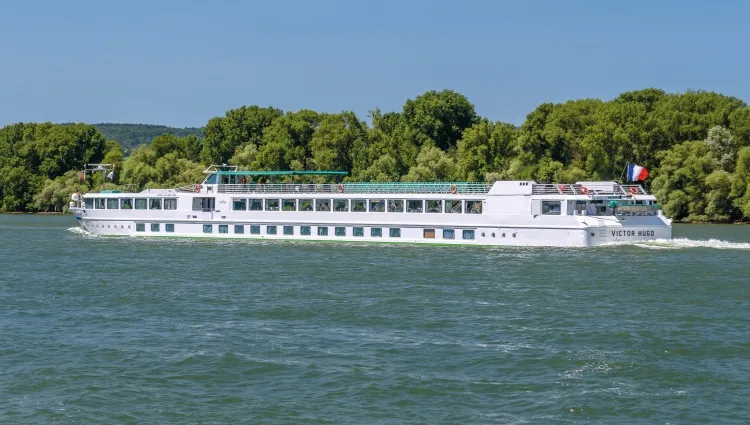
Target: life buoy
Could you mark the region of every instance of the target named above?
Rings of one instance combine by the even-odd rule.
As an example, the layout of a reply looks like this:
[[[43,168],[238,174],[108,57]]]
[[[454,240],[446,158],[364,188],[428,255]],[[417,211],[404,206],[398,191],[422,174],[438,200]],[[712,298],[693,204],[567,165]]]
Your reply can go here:
[[[339,193],[343,193],[344,191],[344,186],[343,184],[339,184],[337,187],[337,189]]]
[[[588,195],[590,192],[591,191],[587,188],[583,186],[582,186],[580,190],[581,190],[581,191],[584,195]]]
[[[195,186],[194,184],[194,191],[195,193],[199,193],[201,189],[201,185],[200,184],[196,184]]]
[[[631,186],[629,189],[630,193],[633,195],[635,195],[639,193],[638,188],[634,186]]]
[[[452,194],[456,194],[457,192],[457,186],[454,184],[452,184],[449,188],[449,192]]]
[[[567,186],[565,185],[559,185],[559,190],[563,193],[567,190]]]

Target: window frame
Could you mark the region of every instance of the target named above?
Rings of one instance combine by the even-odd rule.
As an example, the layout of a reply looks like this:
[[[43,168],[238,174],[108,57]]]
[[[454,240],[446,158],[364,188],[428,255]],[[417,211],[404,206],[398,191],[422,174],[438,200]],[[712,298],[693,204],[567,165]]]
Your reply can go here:
[[[286,236],[293,235],[294,235],[294,226],[284,225],[282,229],[283,236],[284,235],[288,235]]]
[[[280,206],[281,204],[280,199],[270,198],[265,198],[263,203],[264,211],[278,211],[280,210]],[[276,205],[275,209],[269,206],[273,203],[274,201]]]
[[[406,212],[409,213],[423,213],[424,211],[424,200],[420,199],[407,199],[406,202]],[[419,202],[420,204],[418,210],[411,211],[412,207],[409,205],[414,202]]]
[[[119,209],[119,198],[105,198],[107,199],[106,204],[107,209]],[[111,208],[110,205],[113,204],[116,206],[113,208]]]
[[[245,198],[233,198],[232,201],[232,210],[235,211],[247,211],[247,206],[248,200]],[[237,208],[238,204],[242,208]]]
[[[423,229],[423,239],[436,239],[436,229],[434,228],[427,228]]]
[[[148,208],[148,199],[146,198],[135,198],[134,207],[135,210],[147,210]]]
[[[287,212],[292,212],[297,211],[297,203],[296,199],[290,199],[286,198],[281,200],[281,210]],[[288,206],[291,206],[291,209],[287,209]]]
[[[226,224],[219,224],[218,227],[218,233],[221,234],[228,234],[228,225]]]
[[[240,224],[235,224],[233,230],[234,234],[244,234],[244,225]]]
[[[304,199],[299,199],[298,202],[298,211],[314,211],[314,200],[310,198],[306,198]]]
[[[431,200],[426,200],[424,204],[426,213],[442,213],[443,211],[443,200],[429,199]],[[433,204],[432,208],[431,206],[430,208],[430,203],[436,203],[438,204]]]
[[[203,224],[203,233],[206,234],[212,234],[213,232],[213,225],[211,224]]]
[[[260,225],[250,225],[250,234],[255,234],[257,235],[261,234]]]
[[[464,212],[467,214],[482,214],[483,212],[482,200],[466,200],[465,203],[464,208]],[[473,205],[478,205],[480,209],[476,212],[471,212],[469,206],[469,202]]]
[[[317,236],[327,236],[329,235],[328,226],[317,226]]]
[[[248,211],[264,211],[264,200],[261,198],[252,198],[248,199]]]
[[[460,200],[450,199],[448,199],[444,201],[444,212],[448,214],[462,214],[464,210],[463,202]],[[458,206],[458,211],[453,211],[456,205]],[[451,203],[451,207],[449,209],[449,203]]]
[[[353,227],[352,230],[352,236],[357,237],[363,237],[364,235],[364,227],[358,227],[360,226],[356,227]]]
[[[145,232],[145,223],[136,223],[136,232]]]
[[[300,226],[300,235],[303,236],[311,236],[311,226]]]
[[[106,209],[106,198],[94,198],[94,209]]]
[[[149,210],[162,210],[163,205],[162,198],[148,198],[149,203],[148,201]]]
[[[166,210],[177,210],[177,198],[164,198],[163,201],[163,209]]]
[[[94,209],[95,205],[94,198],[84,198],[84,208],[87,209]]]
[[[160,223],[151,223],[150,230],[152,232],[160,232]]]
[[[347,236],[346,227],[338,226],[337,225],[334,229],[334,236],[341,237],[345,237]]]
[[[269,235],[277,235],[277,225],[266,225],[266,234]]]
[[[367,212],[368,208],[367,201],[367,199],[351,199],[351,203],[350,208],[351,208],[351,212]]]
[[[348,212],[349,210],[349,199],[334,199],[333,202],[333,211],[336,212]],[[339,208],[342,203],[344,205],[343,209]]]
[[[388,200],[387,201],[387,207],[386,211],[390,213],[403,213],[405,210],[405,203],[403,199],[390,199]],[[398,205],[400,205],[400,209],[395,208]]]
[[[462,232],[462,239],[465,240],[475,240],[475,230],[471,229],[463,229]],[[466,237],[469,236],[471,237]]]
[[[385,212],[386,210],[386,206],[385,199],[368,199],[368,212]]]
[[[378,227],[371,227],[370,230],[370,237],[378,237],[378,238],[382,237],[382,228]]]
[[[174,233],[175,227],[174,223],[166,223],[165,226],[165,232],[170,233]]]
[[[562,202],[559,200],[541,200],[541,215],[548,215],[557,216],[562,215]],[[554,212],[554,208],[550,208],[547,213],[544,208],[550,206],[554,207],[555,203],[557,207],[557,212]]]
[[[323,198],[316,198],[314,204],[315,211],[330,212],[331,210],[331,199]],[[327,209],[321,209],[320,206],[322,205],[326,205],[327,203]]]
[[[455,240],[455,229],[449,228],[445,228],[443,229],[442,230],[442,238],[448,240]]]
[[[401,228],[389,228],[389,238],[400,238],[401,236]]]

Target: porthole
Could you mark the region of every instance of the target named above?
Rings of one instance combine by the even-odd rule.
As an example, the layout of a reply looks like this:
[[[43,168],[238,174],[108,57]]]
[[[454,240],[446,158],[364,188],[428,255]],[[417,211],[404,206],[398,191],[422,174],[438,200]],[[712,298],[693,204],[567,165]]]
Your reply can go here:
[[[516,233],[513,233],[512,236],[514,238],[516,238]]]
[[[131,225],[128,225],[128,229],[131,229]]]
[[[482,237],[485,237],[485,233],[483,231],[481,234]]]
[[[592,232],[591,235],[593,238],[595,235],[595,233]]]
[[[106,226],[109,228],[111,228],[111,225]]]
[[[492,238],[495,238],[495,233],[493,233],[495,232],[491,233]]]
[[[507,236],[505,235],[507,234],[503,233],[501,234],[502,238],[505,238]]]

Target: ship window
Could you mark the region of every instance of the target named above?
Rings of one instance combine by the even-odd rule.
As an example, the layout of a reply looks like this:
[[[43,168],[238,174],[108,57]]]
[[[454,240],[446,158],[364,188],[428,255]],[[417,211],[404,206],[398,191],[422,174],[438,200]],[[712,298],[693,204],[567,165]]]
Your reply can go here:
[[[366,210],[366,200],[362,199],[354,199],[350,202],[352,202],[351,208],[352,212],[365,212]]]
[[[165,224],[165,231],[168,232],[173,233],[174,231],[174,224]]]
[[[249,199],[249,210],[254,211],[262,211],[263,209],[262,204],[262,200],[260,199]]]
[[[317,232],[318,236],[328,236],[328,227],[320,227],[320,225],[317,229]]]
[[[462,202],[459,200],[446,200],[445,203],[445,213],[455,213],[459,214],[462,213]]]
[[[331,203],[330,199],[316,199],[315,210],[318,211],[330,211],[331,209]]]
[[[160,230],[160,224],[158,223],[152,223],[151,226],[151,232],[159,232]]]
[[[389,231],[389,237],[395,238],[399,238],[401,235],[401,229],[399,228],[390,228]]]
[[[310,199],[300,199],[299,202],[299,211],[313,211],[313,201]]]
[[[218,226],[218,230],[220,234],[228,234],[228,225],[227,225],[223,224],[225,225],[220,225]]]
[[[423,238],[431,239],[435,239],[435,229],[424,229],[423,232]]]
[[[419,213],[423,212],[423,201],[421,200],[407,200],[407,212],[412,213]]]
[[[338,199],[334,200],[334,211],[339,212],[347,212],[348,210],[349,205],[348,204],[348,200],[344,199]]]
[[[232,209],[236,211],[245,211],[247,208],[247,200],[245,199],[233,199],[233,207]]]
[[[475,238],[475,234],[474,230],[463,230],[463,239],[468,240],[472,240]]]
[[[453,229],[443,229],[443,239],[455,239],[455,230]]]
[[[244,226],[242,225],[234,225],[234,233],[237,234],[244,234]]]
[[[177,208],[177,199],[175,198],[165,198],[164,201],[164,209],[167,210],[176,210]]]
[[[441,213],[442,211],[442,201],[440,200],[427,200],[426,203],[426,212],[429,213]]]
[[[542,201],[541,206],[542,204],[542,215],[561,215],[561,201]]]
[[[89,198],[84,200],[84,207],[88,209],[93,209],[94,207],[94,200],[93,198]]]
[[[260,234],[260,226],[258,225],[251,225],[250,228],[250,233],[253,234]]]
[[[403,200],[389,200],[388,203],[388,212],[404,212],[404,204]]]
[[[266,199],[265,202],[265,210],[268,211],[278,211],[279,209],[279,199]]]
[[[217,179],[217,175],[216,174],[212,174],[205,180],[204,184],[216,184]]]
[[[276,235],[277,233],[277,226],[273,225],[268,225],[267,228],[267,234],[272,235]]]
[[[128,198],[122,198],[124,199],[120,199],[120,208],[123,209],[132,209],[132,199]]]
[[[300,229],[300,234],[306,236],[312,235],[311,234],[311,227],[309,226],[301,226]]]
[[[107,200],[107,209],[118,209],[119,203],[119,199],[115,198],[110,198],[108,199]]]
[[[150,200],[150,204],[149,209],[152,210],[161,210],[162,208],[162,199],[158,198],[151,198]]]
[[[296,211],[296,200],[294,199],[285,199],[282,201],[282,205],[283,211]]]
[[[294,226],[283,226],[283,234],[286,235],[294,235]]]
[[[353,227],[352,232],[353,236],[358,237],[360,237],[364,236],[364,228],[362,227]]]
[[[95,205],[96,209],[105,209],[105,199],[103,198],[95,198]]]
[[[373,237],[382,237],[382,228],[371,228],[370,231],[370,236]]]
[[[385,212],[385,200],[370,200],[369,203],[369,211],[372,212]]]
[[[346,228],[344,227],[335,227],[335,236],[346,236]]]
[[[139,232],[145,232],[145,224],[143,223],[136,223],[136,231]]]
[[[203,233],[212,233],[212,225],[208,224],[204,224],[203,227]]]
[[[466,213],[469,214],[481,214],[482,212],[482,201],[472,200],[468,200],[470,201],[466,201]]]

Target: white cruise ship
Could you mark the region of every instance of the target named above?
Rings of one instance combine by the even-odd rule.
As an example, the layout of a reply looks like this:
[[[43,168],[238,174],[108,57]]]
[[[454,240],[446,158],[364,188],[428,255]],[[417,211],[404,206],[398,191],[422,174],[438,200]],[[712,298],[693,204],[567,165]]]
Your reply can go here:
[[[639,185],[624,185],[611,181],[590,181],[571,184],[543,184],[532,181],[498,181],[493,184],[448,182],[406,183],[346,183],[330,184],[264,183],[275,178],[302,175],[327,175],[333,178],[345,176],[347,172],[327,171],[238,171],[236,167],[212,166],[205,170],[205,181],[193,186],[171,189],[150,189],[135,193],[111,191],[73,195],[70,209],[84,230],[96,235],[159,237],[196,237],[336,241],[429,243],[470,245],[587,247],[622,241],[639,241],[671,238],[671,220],[664,216],[655,198]]]

